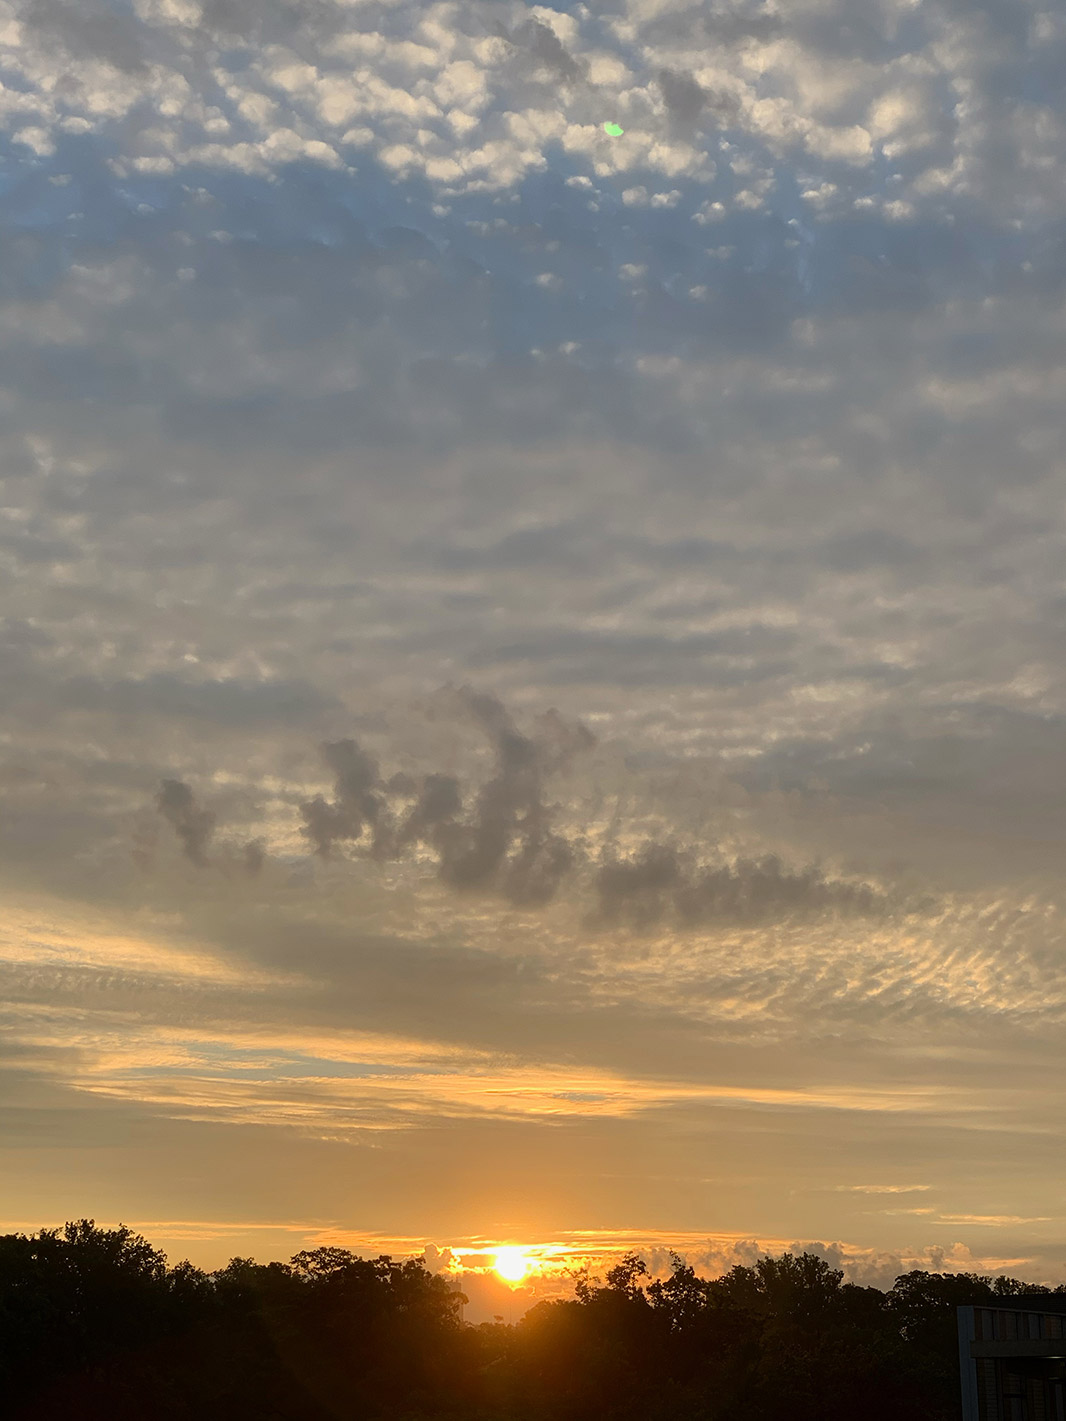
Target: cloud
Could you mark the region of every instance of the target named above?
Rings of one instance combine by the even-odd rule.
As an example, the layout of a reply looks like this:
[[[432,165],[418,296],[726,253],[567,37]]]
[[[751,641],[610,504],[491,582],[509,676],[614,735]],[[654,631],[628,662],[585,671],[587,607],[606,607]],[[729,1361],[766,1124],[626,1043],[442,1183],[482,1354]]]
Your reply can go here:
[[[432,715],[472,721],[487,738],[494,760],[492,773],[477,786],[447,773],[397,771],[385,779],[377,756],[351,738],[322,743],[321,754],[334,775],[333,800],[317,795],[300,803],[301,834],[325,860],[339,843],[351,843],[357,853],[381,863],[403,859],[421,846],[435,854],[438,880],[458,892],[498,894],[518,907],[542,907],[554,901],[564,881],[580,868],[590,875],[601,925],[622,922],[643,930],[668,922],[675,930],[841,915],[883,919],[895,912],[932,911],[933,899],[905,901],[865,882],[828,877],[818,867],[789,868],[774,854],[726,860],[715,843],[675,844],[650,840],[624,858],[604,839],[598,857],[582,824],[560,822],[559,808],[546,802],[546,782],[569,771],[597,745],[589,728],[551,708],[537,715],[528,734],[521,731],[499,697],[467,687],[440,690],[432,700]],[[265,839],[244,846],[245,867],[253,875],[261,871]],[[183,805],[169,810],[172,822],[199,824],[198,811]],[[614,822],[611,837],[629,831],[623,822]],[[171,790],[176,803],[187,790]]]
[[[1012,1225],[1051,1222],[1051,1216],[1021,1216],[1008,1214],[986,1215],[962,1214],[944,1214],[940,1217],[946,1223],[997,1227]]]
[[[21,22],[34,40],[42,40],[75,58],[93,57],[104,61],[124,73],[143,74],[147,66],[144,46],[145,30],[132,16],[118,14],[102,3],[70,4],[60,0],[31,0],[21,11]]]
[[[580,723],[568,723],[552,708],[538,717],[532,738],[520,733],[501,701],[489,694],[464,688],[439,695],[439,705],[471,718],[485,732],[495,756],[495,772],[474,794],[466,795],[457,777],[432,771],[416,780],[400,771],[384,783],[376,760],[352,740],[324,744],[322,753],[336,776],[334,802],[319,796],[301,805],[305,834],[321,857],[328,857],[334,842],[361,839],[365,828],[372,831],[368,850],[374,858],[395,858],[414,845],[423,844],[437,853],[439,879],[462,892],[492,887],[514,903],[529,906],[550,902],[575,858],[571,845],[551,828],[552,811],[543,798],[544,779],[568,766],[575,756],[595,745],[594,736]]]
[[[417,790],[408,777],[390,779],[390,786],[398,792],[416,793],[416,798],[396,835],[395,842],[397,850],[402,850],[412,843],[420,841],[434,843],[446,825],[453,824],[462,810],[463,804],[459,781],[453,776],[430,772],[425,776]]]
[[[672,117],[683,123],[695,121],[708,101],[708,95],[701,86],[692,76],[681,71],[665,68],[657,74],[657,80],[664,102]]]
[[[876,1194],[892,1194],[928,1191],[931,1186],[923,1184],[908,1185],[888,1184],[871,1184],[869,1185],[840,1185],[836,1186],[837,1191]]]
[[[552,710],[541,720],[538,739],[521,735],[498,698],[464,688],[457,693],[457,702],[484,728],[496,756],[496,774],[479,790],[473,821],[465,825],[451,825],[440,835],[440,872],[444,881],[458,888],[473,888],[489,881],[503,869],[502,888],[513,902],[531,904],[549,901],[572,861],[570,846],[550,829],[550,813],[542,798],[542,778],[566,764],[573,754],[595,743],[583,726],[570,727]],[[508,862],[507,854],[517,843],[517,853]]]
[[[54,685],[52,693],[58,704],[79,710],[105,710],[120,716],[149,716],[194,717],[215,720],[218,724],[245,727],[256,722],[288,722],[297,724],[310,720],[330,703],[320,690],[297,681],[244,677],[195,679],[170,673],[156,673],[140,678],[114,678],[75,676]]]
[[[258,876],[261,872],[266,858],[264,843],[260,840],[252,840],[245,844],[243,850],[244,867],[247,874],[253,877]]]
[[[865,884],[828,880],[812,865],[798,871],[790,870],[774,855],[755,860],[741,858],[731,865],[710,866],[693,862],[691,851],[684,853],[670,845],[650,841],[628,859],[609,859],[600,866],[595,879],[601,917],[606,924],[620,921],[647,929],[664,921],[684,928],[710,923],[737,923],[839,912],[875,917],[886,911],[886,898]]]
[[[382,804],[380,796],[374,792],[380,784],[377,762],[350,739],[322,745],[323,758],[335,775],[335,800],[331,803],[318,796],[302,805],[301,812],[305,821],[303,832],[312,843],[317,854],[327,858],[334,843],[339,840],[359,840],[366,828],[373,831],[380,819]]]
[[[172,827],[180,842],[185,856],[199,868],[207,865],[206,851],[216,825],[216,816],[214,812],[198,805],[190,788],[180,780],[164,779],[156,798],[156,804],[160,813]]]
[[[584,67],[576,62],[551,27],[535,17],[531,17],[510,36],[512,42],[520,45],[539,66],[545,67],[564,80],[571,82],[583,77]]]
[[[447,1247],[442,1249],[432,1243],[426,1243],[423,1256],[426,1266],[430,1272],[435,1273],[451,1268],[455,1257],[451,1248]]]
[[[647,169],[666,177],[706,171],[699,149],[725,123],[732,145],[756,162],[814,164],[823,180],[842,178],[851,202],[867,200],[876,141],[896,210],[939,212],[945,193],[997,205],[1002,197],[1051,210],[1055,197],[1034,176],[1056,162],[1058,111],[1053,64],[1063,41],[1052,26],[1008,27],[940,4],[926,7],[906,32],[853,0],[776,15],[757,9],[710,13],[696,6],[659,12],[628,4],[617,14],[500,8],[491,27],[478,7],[403,4],[359,10],[333,3],[275,6],[268,17],[239,0],[212,0],[196,10],[155,3],[123,16],[96,4],[72,8],[58,0],[34,0],[8,53],[23,85],[12,105],[13,132],[45,135],[29,142],[40,157],[69,135],[95,134],[117,149],[110,160],[130,179],[199,168],[264,175],[298,161],[351,173],[366,153],[398,172],[418,172],[443,195],[505,189],[545,167],[551,146],[561,140],[592,174]],[[600,128],[605,89],[626,129],[625,143],[607,145]],[[968,89],[972,121],[961,123],[950,94]],[[693,127],[691,152],[682,153],[677,125]],[[135,110],[145,118],[134,130],[126,122]]]

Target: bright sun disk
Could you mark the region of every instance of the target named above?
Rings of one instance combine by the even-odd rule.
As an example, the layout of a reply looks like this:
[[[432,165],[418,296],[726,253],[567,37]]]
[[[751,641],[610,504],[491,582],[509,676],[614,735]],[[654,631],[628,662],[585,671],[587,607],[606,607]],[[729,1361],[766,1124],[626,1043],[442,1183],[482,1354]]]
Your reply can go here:
[[[518,1246],[506,1246],[497,1250],[495,1256],[495,1270],[499,1277],[508,1283],[520,1283],[530,1271],[531,1263],[524,1250]]]

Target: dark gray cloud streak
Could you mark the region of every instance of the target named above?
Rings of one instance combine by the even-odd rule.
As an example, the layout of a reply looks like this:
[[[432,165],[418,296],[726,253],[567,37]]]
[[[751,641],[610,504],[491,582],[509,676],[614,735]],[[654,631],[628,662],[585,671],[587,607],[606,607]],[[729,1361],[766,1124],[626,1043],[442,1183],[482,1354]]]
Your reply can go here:
[[[532,737],[522,734],[501,702],[492,695],[465,688],[446,692],[441,700],[479,725],[489,741],[495,761],[495,773],[475,791],[465,791],[456,777],[431,771],[418,782],[401,773],[383,782],[377,761],[351,739],[323,744],[322,755],[335,776],[333,801],[318,796],[302,805],[303,831],[321,857],[328,857],[337,841],[365,841],[367,852],[377,858],[397,857],[414,844],[425,844],[437,853],[440,880],[460,891],[493,888],[514,903],[530,906],[551,901],[575,857],[571,844],[552,828],[552,811],[544,797],[545,778],[566,768],[575,755],[594,746],[594,738],[584,726],[569,723],[553,710],[539,717]]]
[[[335,776],[335,799],[331,804],[320,795],[300,807],[305,821],[303,832],[312,843],[317,854],[328,857],[334,843],[340,840],[359,840],[366,829],[373,833],[381,818],[382,800],[375,791],[380,783],[377,762],[350,739],[322,745],[323,757]],[[381,841],[375,836],[375,848]]]
[[[188,785],[178,780],[164,779],[156,798],[156,804],[160,813],[172,827],[181,844],[185,856],[198,867],[205,867],[207,863],[206,851],[215,829],[216,817],[214,812],[199,805]]]
[[[637,928],[648,928],[665,924],[685,929],[714,924],[745,924],[840,913],[872,917],[884,916],[891,900],[864,884],[830,880],[814,865],[791,871],[774,854],[755,859],[741,857],[731,864],[712,866],[693,861],[694,855],[667,844],[648,842],[632,857],[605,861],[594,877],[601,920],[606,924],[622,922]]]
[[[571,845],[551,828],[551,812],[543,798],[543,778],[564,768],[575,755],[594,746],[594,738],[584,726],[567,724],[554,710],[540,718],[533,738],[519,733],[508,713],[495,697],[466,689],[457,693],[457,700],[485,730],[496,756],[496,773],[479,791],[473,821],[467,825],[445,824],[439,829],[440,870],[443,880],[461,889],[487,884],[502,871],[502,892],[513,902],[527,906],[550,901],[574,859]],[[508,860],[512,846],[518,851]]]
[[[464,785],[458,776],[434,771],[416,777],[401,770],[384,779],[378,759],[352,738],[323,743],[320,753],[334,777],[332,800],[319,794],[301,804],[302,832],[319,858],[330,859],[340,844],[373,861],[397,860],[419,845],[435,853],[438,880],[458,892],[497,894],[516,906],[531,908],[549,904],[575,869],[590,869],[599,925],[622,923],[640,930],[668,924],[680,930],[713,924],[787,920],[797,915],[849,914],[877,917],[902,904],[865,884],[829,879],[814,865],[791,870],[774,854],[725,862],[716,843],[691,843],[684,847],[650,840],[627,858],[605,849],[598,864],[592,861],[584,832],[559,822],[559,811],[547,801],[548,782],[596,746],[595,736],[580,722],[566,720],[553,708],[537,716],[530,734],[522,733],[501,700],[490,694],[465,687],[445,689],[435,700],[439,712],[468,719],[481,728],[493,753],[494,771],[480,786]],[[204,868],[217,815],[198,804],[187,784],[166,779],[156,801],[192,863]],[[258,877],[265,860],[265,840],[253,839],[240,850],[246,873]],[[142,825],[133,851],[136,861],[148,867],[155,843]],[[626,826],[615,822],[614,835]]]

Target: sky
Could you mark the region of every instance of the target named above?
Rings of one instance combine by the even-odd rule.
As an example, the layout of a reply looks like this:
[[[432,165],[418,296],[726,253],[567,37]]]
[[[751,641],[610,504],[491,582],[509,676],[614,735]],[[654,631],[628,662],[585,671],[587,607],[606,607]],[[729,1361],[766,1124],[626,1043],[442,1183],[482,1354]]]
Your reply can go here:
[[[1066,528],[1062,437],[1066,358],[1066,16],[1038,0],[607,0],[549,8],[495,0],[0,0],[0,1229],[34,1229],[83,1216],[135,1226],[176,1259],[281,1258],[320,1242],[412,1254],[469,1279],[485,1316],[519,1301],[484,1270],[501,1243],[529,1247],[541,1285],[633,1246],[659,1268],[673,1247],[706,1272],[805,1245],[880,1287],[911,1266],[1066,1281],[1063,1124],[1066,1004]]]

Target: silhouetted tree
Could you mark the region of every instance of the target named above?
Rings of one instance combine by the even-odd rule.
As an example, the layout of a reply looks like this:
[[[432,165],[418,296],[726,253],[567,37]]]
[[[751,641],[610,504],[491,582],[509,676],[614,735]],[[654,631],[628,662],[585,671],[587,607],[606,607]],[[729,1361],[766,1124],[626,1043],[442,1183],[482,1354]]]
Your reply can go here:
[[[956,1305],[1045,1291],[1010,1278],[909,1271],[886,1293],[844,1282],[843,1272],[812,1253],[766,1258],[707,1280],[675,1254],[667,1278],[652,1279],[641,1256],[629,1252],[600,1279],[579,1274],[570,1299],[539,1303],[514,1328],[495,1323],[464,1327],[459,1318],[460,1294],[418,1260],[368,1259],[336,1246],[302,1251],[285,1264],[237,1257],[211,1275],[185,1262],[168,1269],[164,1255],[127,1227],[105,1230],[85,1219],[58,1229],[0,1237],[0,1415],[20,1421],[333,1421],[734,1421],[890,1421],[955,1421],[957,1413]]]

